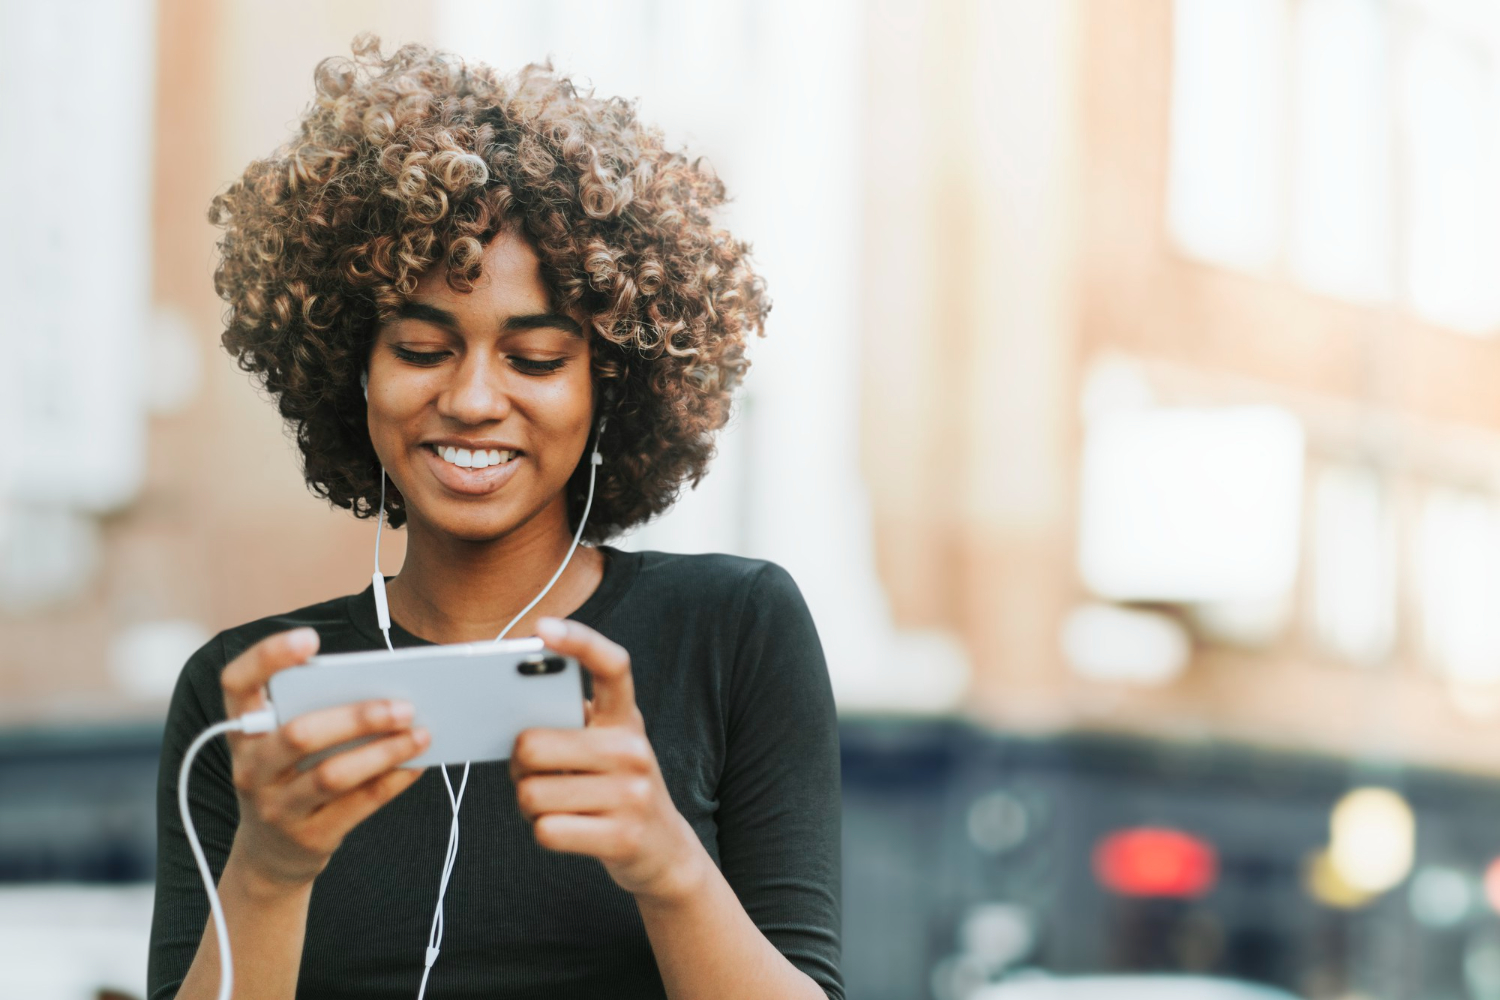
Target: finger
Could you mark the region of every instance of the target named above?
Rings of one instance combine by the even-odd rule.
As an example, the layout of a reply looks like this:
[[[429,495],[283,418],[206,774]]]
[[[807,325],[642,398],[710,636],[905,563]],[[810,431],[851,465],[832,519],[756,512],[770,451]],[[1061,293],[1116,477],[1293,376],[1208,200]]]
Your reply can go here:
[[[319,635],[313,628],[299,628],[267,637],[240,654],[222,671],[221,680],[227,718],[234,718],[246,712],[260,709],[265,706],[264,687],[271,676],[281,670],[304,663],[319,647]]]
[[[598,813],[641,808],[649,804],[653,784],[645,775],[626,775],[577,774],[573,775],[530,775],[516,784],[517,801],[523,815],[533,820],[545,813]]]
[[[635,699],[629,654],[625,649],[589,627],[577,622],[554,618],[541,618],[537,627],[538,634],[553,651],[576,657],[593,678],[591,725],[639,725],[640,717]]]
[[[317,809],[308,819],[312,834],[325,844],[336,845],[351,830],[383,806],[398,796],[418,780],[425,771],[415,768],[398,768],[382,773]]]
[[[340,706],[306,713],[287,722],[268,739],[259,742],[253,754],[247,754],[247,765],[260,780],[268,781],[287,776],[303,758],[351,740],[401,731],[409,727],[413,717],[413,707],[405,701],[380,699]]]
[[[585,815],[566,813],[549,813],[538,818],[533,825],[534,837],[539,845],[551,850],[567,853],[589,855],[606,861],[630,856],[639,848],[638,826],[609,816]]]
[[[532,728],[519,733],[512,754],[510,769],[513,780],[519,780],[533,773],[562,772],[622,772],[648,774],[653,770],[655,758],[648,741],[642,733],[621,726],[580,730]]]
[[[365,783],[419,755],[430,744],[430,737],[425,729],[419,728],[391,735],[333,755],[292,780],[287,787],[287,807],[293,814],[310,814]]]

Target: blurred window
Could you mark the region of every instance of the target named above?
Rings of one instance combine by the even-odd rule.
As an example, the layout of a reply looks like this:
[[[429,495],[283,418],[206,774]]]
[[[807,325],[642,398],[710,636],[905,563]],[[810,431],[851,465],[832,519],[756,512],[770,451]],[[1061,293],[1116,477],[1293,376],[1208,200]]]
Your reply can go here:
[[[1376,300],[1390,295],[1391,269],[1389,120],[1384,101],[1388,71],[1388,24],[1375,0],[1303,0],[1296,12],[1295,66],[1296,94],[1292,209],[1289,260],[1294,274],[1308,286],[1328,294],[1356,300]]]
[[[1500,123],[1492,55],[1456,28],[1424,19],[1412,34],[1403,67],[1401,86],[1405,165],[1409,178],[1409,237],[1406,278],[1413,307],[1424,317],[1462,331],[1481,333],[1492,331],[1500,321],[1500,284],[1495,279],[1500,261],[1500,204],[1500,164],[1496,155],[1497,127]]]
[[[1108,414],[1091,422],[1084,448],[1080,506],[1079,565],[1083,580],[1096,595],[1116,600],[1187,603],[1274,600],[1289,591],[1295,579],[1301,519],[1304,437],[1301,423],[1287,411],[1269,406],[1216,408],[1164,408]]]
[[[1334,465],[1318,475],[1314,496],[1312,552],[1312,617],[1318,643],[1331,652],[1364,666],[1379,663],[1391,653],[1395,634],[1396,596],[1396,527],[1390,503],[1374,469]]]
[[[146,401],[142,390],[150,306],[150,218],[154,43],[156,18],[153,0],[124,0],[105,4],[0,3],[0,91],[31,96],[0,103],[0,133],[13,140],[12,155],[0,157],[0,231],[13,236],[0,246],[0,297],[9,313],[0,333],[0,426],[7,443],[0,451],[0,610],[20,611],[76,593],[94,567],[91,515],[116,509],[135,497],[144,472]]]
[[[1425,652],[1435,666],[1451,680],[1469,683],[1500,680],[1500,616],[1494,612],[1500,605],[1500,508],[1489,495],[1441,488],[1428,495],[1421,514],[1417,540],[1417,580]]]
[[[1168,229],[1183,251],[1202,260],[1256,273],[1284,271],[1314,291],[1362,304],[1400,297],[1420,317],[1458,331],[1488,335],[1500,326],[1500,165],[1500,4],[1485,0],[1177,0],[1175,9],[1168,207]]]
[[[1188,253],[1219,263],[1254,270],[1274,262],[1280,237],[1278,225],[1281,179],[1281,117],[1285,28],[1277,0],[1178,0],[1176,7],[1168,212],[1173,233]]]

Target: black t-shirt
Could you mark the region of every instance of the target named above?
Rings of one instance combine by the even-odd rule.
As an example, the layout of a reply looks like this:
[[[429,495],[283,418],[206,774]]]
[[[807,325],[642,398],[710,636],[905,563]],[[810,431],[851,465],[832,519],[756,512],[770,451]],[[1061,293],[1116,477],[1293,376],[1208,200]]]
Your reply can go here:
[[[638,705],[672,799],[720,868],[754,923],[781,953],[837,1000],[844,996],[840,970],[840,799],[836,717],[826,667],[811,617],[791,577],[776,564],[727,556],[627,552],[607,547],[603,582],[572,616],[629,650]],[[634,898],[615,885],[597,859],[543,850],[518,809],[506,762],[474,764],[461,811],[461,843],[445,903],[445,935],[427,990],[428,998],[662,998],[664,989]],[[452,815],[440,774],[432,768],[417,783],[351,832],[313,885],[297,997],[410,1000],[416,996]],[[148,979],[150,1000],[174,996],[197,950],[208,916],[207,902],[178,814],[175,785],[182,755],[195,735],[224,716],[219,674],[228,661],[268,634],[302,625],[317,629],[324,653],[383,649],[370,588],[363,592],[224,631],[195,654],[183,669],[168,711],[158,791],[158,866]],[[214,874],[221,872],[239,820],[227,746],[217,739],[200,751],[189,786],[195,823]],[[391,640],[399,647],[425,642],[393,623]],[[241,967],[236,979],[252,980],[256,970]]]

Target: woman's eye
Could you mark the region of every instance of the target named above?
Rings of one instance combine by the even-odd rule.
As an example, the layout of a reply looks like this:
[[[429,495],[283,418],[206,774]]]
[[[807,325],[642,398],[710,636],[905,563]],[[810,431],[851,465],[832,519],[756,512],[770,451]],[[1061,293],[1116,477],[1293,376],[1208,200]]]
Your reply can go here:
[[[400,360],[417,365],[430,366],[437,364],[449,355],[447,351],[433,351],[429,352],[415,351],[399,346],[393,346],[394,353]]]
[[[514,368],[524,373],[531,374],[546,374],[557,370],[565,364],[567,359],[541,360],[512,356],[508,359]]]

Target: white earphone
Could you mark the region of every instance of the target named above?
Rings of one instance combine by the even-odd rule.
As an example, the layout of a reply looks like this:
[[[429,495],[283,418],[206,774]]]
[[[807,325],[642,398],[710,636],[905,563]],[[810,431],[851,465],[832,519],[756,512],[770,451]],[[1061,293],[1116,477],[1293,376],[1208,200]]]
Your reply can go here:
[[[278,723],[273,709],[268,708],[211,725],[194,739],[184,754],[178,773],[178,803],[180,816],[208,898],[219,950],[220,968],[219,1000],[230,1000],[233,988],[233,964],[226,921],[209,864],[199,842],[189,809],[188,782],[193,761],[203,746],[216,736],[231,732],[262,733],[272,731]],[[424,968],[417,999],[423,1000],[430,972],[439,954],[444,930],[443,901],[456,860],[459,831],[459,811],[471,768],[467,762],[456,793],[445,765],[440,767],[452,810],[449,840],[439,884],[438,897],[424,958]],[[572,542],[561,565],[540,592],[496,636],[497,643],[545,597],[563,573],[579,545],[594,499],[597,469],[603,462],[599,447],[607,420],[602,414],[596,427],[591,455],[587,497]],[[385,471],[382,465],[380,506],[378,517],[372,582],[378,623],[388,648],[395,652],[390,637],[390,618],[384,579],[379,568],[380,539],[385,517]],[[363,396],[368,401],[368,374],[361,373]]]
[[[445,928],[443,902],[456,860],[459,834],[459,813],[470,772],[470,764],[466,761],[457,791],[453,786],[446,765],[439,765],[452,810],[449,839],[439,883],[439,892],[424,958],[424,969],[416,1000],[423,1000],[430,972],[438,957]],[[497,643],[550,592],[569,564],[581,540],[594,499],[597,468],[604,463],[599,448],[607,418],[602,414],[596,427],[590,461],[588,492],[575,534],[564,559],[549,581],[533,599],[511,619],[496,637]],[[380,541],[385,519],[386,473],[382,465],[380,505],[377,522],[372,583],[377,622],[388,649],[395,652],[390,635],[391,624],[385,581],[380,568]],[[364,397],[368,401],[368,373],[362,372],[361,381]]]

